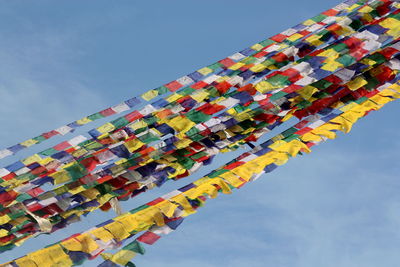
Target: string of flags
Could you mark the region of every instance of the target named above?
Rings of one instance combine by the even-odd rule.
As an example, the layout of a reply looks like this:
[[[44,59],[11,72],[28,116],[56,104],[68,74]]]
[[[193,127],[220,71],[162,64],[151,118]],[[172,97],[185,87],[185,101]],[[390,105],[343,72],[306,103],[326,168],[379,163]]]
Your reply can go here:
[[[72,266],[100,256],[105,260],[100,266],[135,266],[130,260],[137,254],[144,254],[144,244],[152,245],[162,236],[176,230],[182,221],[202,207],[207,199],[217,197],[219,192],[229,193],[286,163],[289,159],[305,152],[309,153],[311,147],[329,139],[335,139],[337,132],[349,133],[353,124],[373,110],[378,110],[388,103],[400,98],[400,2],[388,0],[349,0],[287,30],[206,67],[117,105],[31,139],[0,151],[0,159],[60,134],[64,135],[89,122],[117,114],[122,115],[90,131],[86,136],[80,135],[45,150],[0,168],[0,252],[12,249],[42,233],[52,233],[80,220],[86,215],[99,209],[103,211],[114,210],[119,217],[42,249],[0,266]],[[196,181],[124,214],[118,202],[127,200],[170,181],[183,179],[210,164],[217,154],[245,148],[249,144],[250,150]],[[257,145],[258,140],[279,125],[288,128],[267,141]],[[106,250],[122,248],[113,255]],[[290,126],[294,118],[299,121]]]
[[[90,198],[89,192],[93,192],[93,188],[86,184],[87,185],[83,188],[80,189],[85,190],[80,192],[75,189],[75,194],[72,198],[76,202],[80,202],[81,205],[76,205],[68,207],[68,209],[62,213],[57,214],[62,216],[65,214],[71,215],[72,211],[75,210],[75,214],[79,214],[82,210],[83,207],[89,208],[90,210],[98,208],[96,206],[93,198]],[[127,177],[121,174],[118,178],[120,182],[119,186],[115,186],[115,183],[112,183],[112,178],[106,181],[102,180],[102,184],[110,186],[114,191],[112,195],[110,195],[106,198],[102,195],[102,199],[108,200],[113,199],[112,197],[120,196],[122,192],[126,195],[126,191],[120,191],[122,185],[126,188],[130,187],[131,189],[135,189],[139,188],[137,180],[132,183],[128,181],[122,180]],[[25,214],[20,212],[19,209],[14,209],[18,211],[14,214],[11,208],[3,218],[4,221],[7,217],[9,223],[12,217],[15,221],[16,218],[21,219],[24,215],[26,220],[29,218],[25,216]],[[53,202],[49,202],[49,200],[43,200],[34,202],[36,203],[31,202],[27,207],[30,208],[33,204],[40,206],[43,211],[56,201],[53,196]],[[67,184],[60,187],[56,189],[59,191],[51,191],[55,193],[62,192],[67,192],[68,190]],[[387,66],[381,66],[371,69],[370,73],[376,73],[380,69]],[[8,232],[7,234],[14,233],[16,229],[20,230],[18,226],[15,226],[13,230]],[[141,187],[142,192],[146,187],[154,187],[146,185]],[[394,71],[387,67],[387,73]],[[19,207],[19,203],[15,203],[14,207]],[[71,192],[73,188],[69,187],[69,192]],[[92,205],[88,206],[83,205],[88,205],[88,201]],[[358,94],[356,97],[362,96],[362,94]],[[25,222],[30,225],[31,221],[30,221]],[[46,203],[47,207],[43,207]],[[140,172],[135,175],[140,175]],[[38,209],[31,211],[38,211]],[[347,94],[342,96],[348,96]],[[93,187],[96,184],[92,184]],[[56,221],[52,222],[56,224]],[[357,93],[359,91],[354,91]],[[190,158],[194,156],[189,156]],[[353,81],[348,82],[352,83]],[[134,185],[132,188],[132,184]],[[98,197],[97,195],[94,196]]]
[[[390,86],[384,86],[369,98],[342,107],[341,113],[334,116],[326,116],[303,128],[302,134],[294,134],[288,138],[273,142],[274,138],[256,147],[251,151],[245,153],[229,163],[196,181],[120,216],[110,221],[104,223],[86,232],[73,236],[46,248],[30,254],[14,261],[15,266],[51,266],[55,264],[64,263],[68,266],[77,265],[100,254],[106,261],[100,266],[114,266],[108,264],[115,263],[125,265],[137,253],[144,254],[144,249],[141,243],[151,245],[155,243],[162,234],[168,233],[177,228],[184,218],[194,213],[202,206],[208,197],[215,198],[219,192],[230,194],[233,188],[239,188],[248,182],[255,180],[263,173],[270,172],[278,166],[286,163],[290,157],[294,157],[301,152],[310,152],[310,148],[328,139],[334,139],[338,131],[349,132],[355,122],[372,110],[378,110],[387,103],[400,98],[400,85],[395,84]],[[145,232],[126,246],[114,255],[100,252],[116,247],[139,232]],[[126,249],[131,253],[121,253]]]

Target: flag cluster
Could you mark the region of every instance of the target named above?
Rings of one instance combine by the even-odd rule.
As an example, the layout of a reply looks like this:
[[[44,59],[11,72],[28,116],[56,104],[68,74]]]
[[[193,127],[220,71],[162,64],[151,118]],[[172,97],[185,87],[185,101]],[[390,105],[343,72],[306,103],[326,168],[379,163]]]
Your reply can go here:
[[[0,157],[6,157],[58,134],[65,134],[84,124],[119,113],[125,114],[88,132],[87,136],[78,136],[0,169],[0,250],[5,251],[20,245],[26,240],[44,232],[51,233],[79,220],[82,216],[99,209],[105,211],[113,209],[120,213],[119,202],[134,197],[168,181],[182,179],[209,164],[217,154],[230,152],[248,144],[252,149],[198,180],[155,200],[82,233],[8,263],[3,266],[73,266],[101,255],[105,261],[100,266],[134,265],[129,261],[138,253],[144,254],[143,243],[151,245],[163,235],[175,230],[184,218],[196,212],[209,197],[216,198],[219,192],[228,193],[285,163],[291,158],[328,139],[334,139],[339,131],[347,133],[358,119],[400,97],[400,2],[388,0],[353,0],[345,2],[285,31],[226,58],[174,81],[97,113],[16,145],[0,151]],[[266,133],[280,125],[288,128],[269,140],[258,145],[252,145]],[[122,246],[121,250],[114,254],[104,252]],[[134,109],[144,101],[142,107]],[[299,120],[291,126],[292,120]]]

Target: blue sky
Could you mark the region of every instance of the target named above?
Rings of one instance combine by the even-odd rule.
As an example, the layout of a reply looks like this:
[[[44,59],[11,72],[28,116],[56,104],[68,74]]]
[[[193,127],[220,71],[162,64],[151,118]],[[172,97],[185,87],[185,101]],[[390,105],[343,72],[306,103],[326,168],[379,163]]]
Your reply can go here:
[[[262,0],[146,1],[121,0],[117,1],[6,1],[0,2],[0,125],[0,147],[8,146],[92,113],[179,77],[279,32],[338,3],[333,0],[276,1]],[[298,158],[231,195],[208,201],[205,207],[185,221],[177,231],[161,239],[153,247],[147,247],[147,254],[136,258],[135,262],[138,266],[173,267],[255,266],[291,267],[330,266],[359,267],[398,266],[400,239],[400,189],[398,156],[400,149],[398,118],[400,103],[392,103],[379,112],[373,113],[358,123],[350,134],[316,147],[311,155]],[[115,216],[112,212],[96,212],[82,221],[54,234],[30,240],[20,247],[0,256],[2,262],[18,257]],[[191,178],[168,184],[162,188],[123,203],[124,211],[133,208],[207,173],[203,170]],[[234,153],[221,155],[212,166],[216,167],[233,157]],[[62,139],[39,145],[33,152],[51,145]],[[87,262],[84,266],[97,266],[98,261]],[[1,162],[5,164],[19,158],[15,157]]]

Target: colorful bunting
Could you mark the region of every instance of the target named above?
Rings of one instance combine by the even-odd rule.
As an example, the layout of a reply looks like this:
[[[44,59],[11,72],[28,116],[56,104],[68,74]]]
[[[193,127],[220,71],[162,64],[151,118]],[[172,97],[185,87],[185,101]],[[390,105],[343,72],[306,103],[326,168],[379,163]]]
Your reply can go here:
[[[334,139],[339,131],[347,133],[358,119],[400,97],[400,5],[397,1],[383,0],[362,0],[345,2],[298,25],[242,51],[174,81],[117,105],[1,151],[0,159],[59,134],[63,135],[92,121],[121,113],[125,114],[89,131],[90,137],[78,136],[0,169],[0,251],[8,250],[41,233],[51,233],[79,220],[81,216],[99,209],[106,211],[112,209],[120,216],[86,232],[79,234],[16,260],[4,266],[73,266],[101,255],[105,261],[99,266],[134,266],[130,261],[135,255],[145,253],[142,244],[152,245],[162,236],[175,230],[186,217],[194,213],[207,199],[217,197],[219,192],[227,193],[273,170],[301,152],[310,152],[311,147],[328,139]],[[171,180],[183,179],[209,164],[217,154],[233,151],[246,145],[252,149],[198,180],[129,212],[123,214],[119,202],[127,200]],[[298,122],[264,143],[254,145],[264,134],[283,124],[289,126],[290,118],[298,118]],[[118,247],[139,233],[138,237],[115,254],[104,252]],[[135,111],[140,97],[147,103]]]

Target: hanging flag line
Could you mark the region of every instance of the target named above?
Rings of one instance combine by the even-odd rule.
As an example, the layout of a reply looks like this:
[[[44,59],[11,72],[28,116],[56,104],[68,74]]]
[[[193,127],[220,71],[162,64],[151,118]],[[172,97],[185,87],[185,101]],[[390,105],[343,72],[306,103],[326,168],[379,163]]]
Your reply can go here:
[[[347,15],[343,19],[322,17],[304,24],[308,26],[318,24],[311,32],[303,32],[290,40],[275,36],[274,39],[282,39],[282,46],[258,48],[257,56],[242,59],[220,70],[191,86],[178,88],[170,97],[158,100],[138,111],[132,112],[90,132],[92,138],[83,142],[82,137],[77,137],[74,146],[63,143],[56,148],[10,165],[0,170],[0,205],[0,242],[3,251],[9,249],[42,232],[55,231],[79,219],[79,217],[97,209],[107,210],[112,207],[119,213],[118,199],[123,200],[157,186],[161,186],[166,180],[183,178],[210,162],[216,153],[231,151],[246,143],[255,141],[265,133],[294,116],[306,122],[310,129],[319,125],[317,121],[309,120],[308,116],[333,121],[340,118],[347,118],[331,124],[329,129],[320,129],[320,135],[334,137],[330,130],[346,130],[354,118],[345,116],[336,110],[343,105],[348,108],[366,103],[380,103],[399,94],[383,89],[398,81],[399,66],[397,41],[400,36],[400,25],[399,2],[385,1],[362,1],[346,9]],[[299,143],[294,144],[300,134],[293,134],[303,130],[302,142],[316,137],[300,127],[290,127],[268,145],[268,149],[280,147],[279,142],[293,142],[290,149],[302,147]],[[116,255],[103,254],[107,264],[125,254],[126,250]],[[280,154],[274,154],[274,165],[287,160]],[[47,183],[55,184],[59,187],[46,191],[40,188]],[[156,238],[157,233],[149,231],[141,240]],[[238,166],[236,162],[227,169],[234,174]],[[212,194],[215,190],[208,186],[206,192]],[[149,93],[148,101],[157,96]],[[351,112],[364,115],[364,110]]]
[[[12,244],[16,242],[21,242],[27,238],[28,238],[28,236],[32,234],[33,228],[32,230],[32,225],[28,223],[28,225],[29,233],[21,236],[20,234],[22,233],[26,233],[27,231],[25,230],[21,232],[21,228],[15,228],[20,232],[13,232],[17,234],[17,236],[14,235],[8,236],[2,241],[8,241],[9,244]],[[355,100],[360,99],[365,101],[365,99],[364,95],[369,94],[367,95],[372,96],[373,92],[375,94],[379,91],[375,91],[377,90],[370,92],[364,90],[366,89],[359,89],[356,91],[350,92],[353,96]],[[287,133],[293,134],[305,129],[295,128],[297,127],[292,127],[281,134],[279,135],[283,138],[287,138]],[[304,128],[306,126],[305,122],[310,123],[312,123],[312,125],[316,125],[314,120],[319,117],[314,117],[313,120],[308,120],[296,124]],[[373,73],[383,73],[382,70],[383,70],[385,66],[381,66],[379,72],[378,69],[371,69],[370,72]],[[110,201],[110,198],[117,196],[114,194],[110,194],[110,195],[102,197],[101,196],[102,200]],[[88,211],[86,211],[82,210],[82,206],[76,206],[73,208],[78,208],[78,210],[73,212],[79,213],[83,213]],[[328,113],[331,114],[335,114],[335,116],[337,116],[339,111],[334,111],[337,109],[330,109]],[[61,228],[61,227],[65,227],[65,221],[61,226],[59,225],[55,225],[54,231]],[[139,190],[142,192],[148,189],[149,188],[153,188],[147,184],[143,184],[147,187]],[[89,210],[93,210],[93,203],[91,203],[91,206],[86,206],[84,207],[91,209]],[[341,96],[341,97],[345,99],[348,98],[349,94],[345,94]],[[154,185],[154,181],[145,180],[149,183]],[[388,86],[393,82],[388,82],[384,85]],[[71,216],[71,211],[69,211],[65,213]],[[340,97],[336,96],[338,98],[333,102],[337,102],[340,98]],[[382,84],[378,84],[379,87],[383,86]],[[133,187],[133,189],[136,189],[140,187],[138,187]],[[11,237],[15,238],[11,241],[10,239]],[[74,217],[71,219],[76,220]],[[76,197],[72,198],[76,200]],[[397,80],[395,78],[394,82]],[[83,196],[87,196],[87,193],[86,195]],[[332,118],[332,116],[329,117]],[[90,198],[89,201],[91,201]],[[8,248],[7,245],[6,248]],[[117,190],[118,192],[118,187]]]
[[[161,233],[167,233],[169,227],[171,231],[177,227],[182,219],[194,213],[205,201],[207,197],[216,198],[219,192],[230,193],[233,188],[239,188],[248,182],[256,179],[263,173],[270,172],[278,166],[286,163],[290,157],[294,157],[301,152],[310,152],[310,147],[329,139],[335,139],[337,131],[349,132],[353,124],[372,110],[378,110],[388,103],[400,97],[400,87],[397,83],[388,87],[384,86],[374,95],[370,97],[343,107],[343,113],[337,116],[323,119],[305,132],[294,137],[271,144],[258,146],[253,150],[239,157],[231,163],[192,183],[120,216],[106,222],[86,232],[79,234],[15,260],[1,266],[35,266],[52,266],[62,263],[64,267],[81,264],[88,259],[93,259],[106,250],[120,246],[125,240],[140,232],[147,231],[124,249],[134,253],[102,254],[106,261],[102,266],[112,263],[119,264],[127,264],[136,252],[144,252],[137,242],[152,244],[157,241]]]
[[[361,83],[363,81],[361,78]],[[365,81],[365,80],[364,79],[364,81]]]

